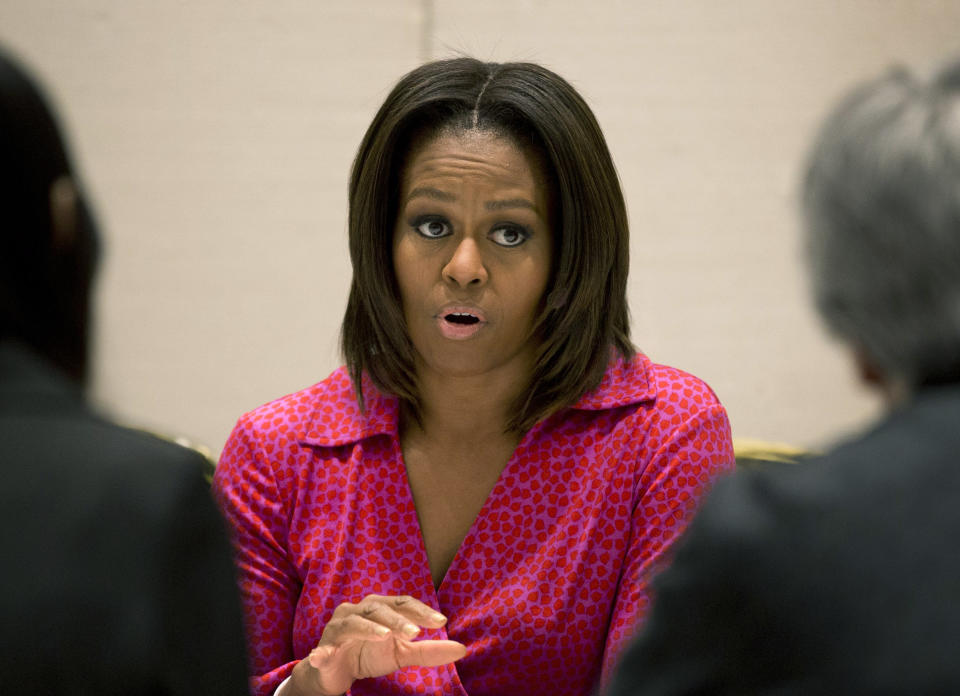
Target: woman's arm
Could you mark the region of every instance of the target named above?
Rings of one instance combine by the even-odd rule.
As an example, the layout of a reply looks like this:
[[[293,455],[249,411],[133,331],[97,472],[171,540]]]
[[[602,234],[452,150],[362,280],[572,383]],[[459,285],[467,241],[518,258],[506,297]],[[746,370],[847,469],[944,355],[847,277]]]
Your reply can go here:
[[[229,527],[234,546],[241,596],[244,607],[252,693],[271,695],[280,682],[291,673],[296,661],[292,652],[292,631],[295,608],[302,587],[300,579],[286,552],[287,527],[285,510],[271,465],[258,438],[256,426],[245,417],[240,420],[227,441],[213,480],[213,492]]]
[[[722,406],[715,401],[696,411],[658,443],[645,441],[646,447],[657,447],[652,456],[638,451],[638,465],[637,488],[634,495],[631,542],[628,549],[608,632],[603,659],[602,686],[610,680],[619,657],[648,611],[651,602],[650,585],[653,576],[669,562],[675,544],[680,539],[702,499],[717,476],[733,470],[734,460],[729,422]]]

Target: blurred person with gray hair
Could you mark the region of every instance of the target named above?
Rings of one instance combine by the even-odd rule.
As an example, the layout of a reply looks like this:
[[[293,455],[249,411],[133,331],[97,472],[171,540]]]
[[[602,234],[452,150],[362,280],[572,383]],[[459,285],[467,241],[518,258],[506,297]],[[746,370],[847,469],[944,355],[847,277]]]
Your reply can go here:
[[[960,60],[927,81],[899,68],[850,92],[826,120],[808,161],[802,200],[813,295],[826,325],[850,350],[862,380],[875,387],[888,408],[881,422],[815,461],[741,473],[718,484],[679,547],[673,565],[658,578],[650,622],[624,656],[609,695],[766,693],[789,694],[960,693],[960,551],[960,231]]]

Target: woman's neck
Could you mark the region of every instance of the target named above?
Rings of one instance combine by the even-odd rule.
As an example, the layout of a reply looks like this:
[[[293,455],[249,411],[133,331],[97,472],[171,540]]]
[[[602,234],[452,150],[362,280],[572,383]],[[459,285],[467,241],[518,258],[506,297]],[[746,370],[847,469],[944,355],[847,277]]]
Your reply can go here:
[[[421,400],[421,424],[412,426],[422,435],[436,442],[458,443],[462,446],[472,442],[481,442],[490,438],[513,437],[507,434],[507,426],[516,399],[526,387],[529,374],[528,370],[507,369],[482,375],[458,376],[442,375],[418,365],[418,384]]]

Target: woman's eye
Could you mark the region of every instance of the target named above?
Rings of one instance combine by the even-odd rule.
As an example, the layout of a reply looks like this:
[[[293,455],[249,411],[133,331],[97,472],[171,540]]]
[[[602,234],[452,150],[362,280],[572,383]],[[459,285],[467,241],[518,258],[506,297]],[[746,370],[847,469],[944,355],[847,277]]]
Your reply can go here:
[[[489,236],[494,242],[502,246],[509,247],[519,246],[529,239],[530,235],[529,231],[521,227],[515,226],[505,226],[494,229]]]
[[[450,227],[445,221],[438,219],[417,220],[412,224],[420,235],[431,239],[444,237],[450,234]]]

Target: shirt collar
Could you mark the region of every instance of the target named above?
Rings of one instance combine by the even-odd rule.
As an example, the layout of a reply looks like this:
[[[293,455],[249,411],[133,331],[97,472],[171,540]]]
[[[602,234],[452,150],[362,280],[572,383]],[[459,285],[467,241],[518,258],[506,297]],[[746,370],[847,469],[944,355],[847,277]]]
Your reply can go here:
[[[362,381],[365,408],[362,412],[357,402],[353,384],[344,367],[340,368],[328,379],[315,386],[311,401],[315,407],[299,439],[302,444],[330,447],[344,445],[378,435],[395,435],[398,431],[399,401],[397,397],[380,392],[365,374]],[[618,356],[610,363],[600,384],[582,396],[571,408],[580,410],[603,410],[617,408],[655,399],[656,391],[651,375],[650,361],[644,354],[638,354],[628,360]]]
[[[397,397],[381,393],[365,374],[362,380],[362,390],[365,408],[362,412],[357,401],[353,383],[345,368],[340,368],[326,380],[315,386],[310,400],[313,405],[313,412],[305,422],[305,426],[299,440],[303,444],[331,447],[349,444],[372,436],[397,434],[398,429],[399,401]]]
[[[649,358],[639,353],[628,360],[618,354],[611,360],[601,382],[597,387],[583,395],[571,408],[580,410],[603,410],[617,408],[655,399],[656,391]]]

